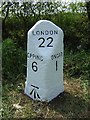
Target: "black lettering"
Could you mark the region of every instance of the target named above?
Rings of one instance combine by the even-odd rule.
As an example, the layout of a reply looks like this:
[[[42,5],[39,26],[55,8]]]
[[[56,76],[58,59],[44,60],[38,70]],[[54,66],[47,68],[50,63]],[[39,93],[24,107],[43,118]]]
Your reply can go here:
[[[27,58],[32,58],[38,60],[43,61],[43,56],[36,55],[31,53],[27,53]]]
[[[56,63],[56,72],[58,69],[57,60]]]
[[[54,46],[50,44],[53,42],[53,38],[51,37],[47,38],[47,40],[50,40],[49,44],[46,46],[48,47],[52,47]]]
[[[41,35],[44,35],[44,31],[41,31]]]
[[[53,35],[53,31],[51,29],[50,34],[51,35]]]
[[[29,53],[27,53],[27,58],[29,58]]]
[[[30,91],[30,95],[33,95],[34,99],[39,98],[40,100],[40,97],[37,91],[37,89],[38,89],[40,88],[34,85],[30,85],[34,88]]]
[[[51,60],[57,59],[57,58],[61,57],[63,53],[62,52],[60,53],[56,53],[58,54],[51,55]]]
[[[58,59],[60,57],[60,53],[59,53],[56,55]]]
[[[38,63],[34,62],[32,64],[32,70],[35,72],[37,72],[38,69],[37,64]]]
[[[40,88],[34,85],[30,85],[33,87],[38,89]]]
[[[31,52],[29,56],[31,59],[32,55]]]
[[[57,33],[59,32],[54,30],[54,34],[59,34]]]
[[[63,52],[61,52],[61,57],[63,54]]]
[[[41,37],[37,40],[42,40],[42,43],[38,46],[41,47],[46,47],[44,45],[45,39],[42,37]]]
[[[52,34],[57,35],[58,34],[58,30],[47,30],[43,31],[45,30],[39,31],[40,30],[36,31],[32,31],[32,35],[54,35]]]
[[[34,31],[32,31],[32,34],[35,35]]]
[[[43,61],[43,56],[42,57],[41,55],[40,60]]]
[[[48,35],[49,33],[49,31],[47,29],[45,32],[45,35]]]
[[[33,54],[32,54],[34,59],[37,57]]]
[[[53,59],[53,54],[51,57],[52,61]]]
[[[50,35],[53,35],[53,30],[50,30]]]
[[[36,34],[39,35],[40,35],[40,31],[36,31]]]
[[[40,60],[40,55],[39,57],[37,54],[36,59]]]
[[[56,55],[53,55],[54,59],[58,58],[56,56]]]

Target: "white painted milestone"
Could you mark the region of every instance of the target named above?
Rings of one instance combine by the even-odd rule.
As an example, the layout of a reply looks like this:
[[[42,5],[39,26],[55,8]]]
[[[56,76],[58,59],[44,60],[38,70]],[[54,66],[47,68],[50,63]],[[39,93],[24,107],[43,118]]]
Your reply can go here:
[[[64,37],[62,29],[57,26],[53,23],[47,20],[39,20],[28,32],[27,50],[27,79],[25,83],[25,94],[26,94],[30,97],[35,100],[46,101],[50,101],[64,91],[63,76],[63,35]]]

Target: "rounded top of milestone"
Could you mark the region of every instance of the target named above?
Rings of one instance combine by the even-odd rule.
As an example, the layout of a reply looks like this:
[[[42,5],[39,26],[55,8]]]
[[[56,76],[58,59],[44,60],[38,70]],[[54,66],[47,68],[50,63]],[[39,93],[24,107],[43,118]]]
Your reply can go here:
[[[59,32],[63,34],[63,33],[62,29],[50,21],[48,20],[39,20],[28,32],[29,34],[29,32],[33,33],[31,34],[35,36],[38,35],[47,35],[45,36],[50,35],[55,35],[55,36],[59,34]]]

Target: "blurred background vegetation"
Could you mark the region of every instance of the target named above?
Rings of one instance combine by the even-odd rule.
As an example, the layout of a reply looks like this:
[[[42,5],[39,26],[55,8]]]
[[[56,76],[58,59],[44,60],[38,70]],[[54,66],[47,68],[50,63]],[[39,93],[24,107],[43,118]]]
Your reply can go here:
[[[64,67],[64,71],[66,76],[78,77],[82,77],[82,75],[85,79],[89,79],[90,71],[90,53],[90,6],[90,2],[84,3],[80,2],[76,3],[70,3],[54,2],[24,2],[21,4],[18,2],[3,2],[1,6],[1,10],[2,26],[2,65],[3,77],[6,79],[10,79],[15,78],[21,73],[25,74],[26,57],[27,43],[27,33],[28,31],[38,20],[45,19],[49,20],[53,22],[60,27],[61,27],[64,32],[64,42],[65,54]]]
[[[72,3],[52,2],[23,2],[22,4],[18,2],[2,2],[1,6],[0,7],[0,17],[2,20],[2,47],[0,43],[0,51],[2,48],[2,76],[3,80],[2,99],[3,101],[2,106],[4,106],[0,109],[0,113],[2,110],[2,117],[7,119],[8,118],[24,118],[29,117],[27,118],[33,117],[56,118],[66,117],[70,120],[73,116],[75,118],[79,117],[84,119],[84,116],[86,119],[89,114],[88,109],[90,105],[89,98],[90,98],[89,94],[90,90],[88,86],[89,85],[90,87],[90,30],[90,2],[83,3],[81,2]],[[53,22],[60,27],[61,27],[64,32],[64,76],[65,94],[52,101],[51,103],[47,104],[45,102],[45,104],[33,101],[26,96],[24,94],[24,87],[26,75],[27,41],[27,33],[30,28],[39,20],[40,20],[43,19],[49,20]],[[1,29],[1,25],[0,23],[0,27]],[[1,117],[1,112],[0,115]]]

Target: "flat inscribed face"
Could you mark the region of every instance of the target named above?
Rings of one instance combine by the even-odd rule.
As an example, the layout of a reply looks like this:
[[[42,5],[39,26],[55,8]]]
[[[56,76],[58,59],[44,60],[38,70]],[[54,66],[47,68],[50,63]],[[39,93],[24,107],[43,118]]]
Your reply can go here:
[[[63,78],[63,31],[57,26],[53,23],[47,20],[39,20],[28,32],[27,49],[27,79],[25,85],[25,94],[26,94],[30,97],[35,100],[46,101],[50,101],[62,92],[64,91]]]

